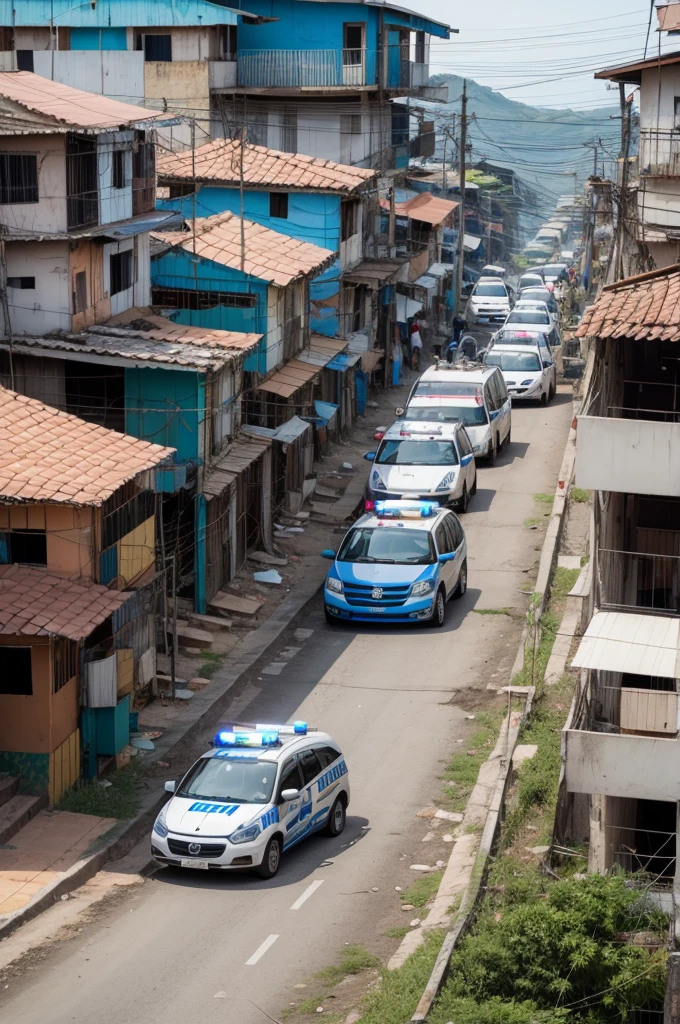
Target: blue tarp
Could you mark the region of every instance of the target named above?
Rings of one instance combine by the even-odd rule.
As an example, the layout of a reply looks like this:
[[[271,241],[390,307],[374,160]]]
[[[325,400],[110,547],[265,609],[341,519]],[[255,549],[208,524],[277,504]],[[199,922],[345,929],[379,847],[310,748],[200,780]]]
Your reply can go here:
[[[321,422],[321,425],[326,425],[337,413],[339,406],[334,404],[318,400],[315,400],[315,411],[317,419]]]

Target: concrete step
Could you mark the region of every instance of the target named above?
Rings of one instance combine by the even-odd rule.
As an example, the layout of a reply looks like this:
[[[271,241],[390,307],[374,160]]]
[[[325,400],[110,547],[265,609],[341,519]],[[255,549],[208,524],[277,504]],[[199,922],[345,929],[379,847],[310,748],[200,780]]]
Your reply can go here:
[[[17,794],[19,787],[19,778],[7,775],[8,776],[0,776],[0,806],[6,803]]]
[[[0,807],[0,846],[6,843],[38,813],[41,809],[47,805],[47,795],[41,796],[26,796],[18,795],[12,797]]]

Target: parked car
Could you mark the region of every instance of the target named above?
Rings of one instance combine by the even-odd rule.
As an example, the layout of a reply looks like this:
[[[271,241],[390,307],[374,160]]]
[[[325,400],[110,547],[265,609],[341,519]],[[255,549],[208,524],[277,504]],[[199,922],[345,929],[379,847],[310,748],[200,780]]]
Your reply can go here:
[[[484,355],[497,346],[512,345],[518,344],[525,346],[537,345],[550,360],[554,360],[553,348],[554,340],[552,333],[547,334],[540,331],[530,331],[504,330],[498,332],[492,339],[484,353]]]
[[[548,309],[555,322],[559,321],[560,315],[560,311],[557,301],[553,292],[546,288],[537,286],[523,289],[518,295],[517,302],[530,300],[545,302]]]
[[[396,412],[410,421],[422,420],[429,423],[462,421],[473,446],[475,458],[487,458],[490,464],[494,463],[499,450],[511,440],[511,404],[501,371],[497,368],[472,364],[466,367],[458,366],[447,367],[435,366],[425,371],[413,385],[405,409]]]
[[[524,289],[529,288],[539,287],[543,288],[545,284],[542,274],[535,271],[528,271],[521,275],[518,284],[518,293],[521,293]]]
[[[465,318],[470,325],[499,324],[504,321],[511,307],[511,295],[507,285],[501,279],[494,277],[490,278],[481,278],[474,287],[466,306]]]
[[[501,369],[509,394],[513,402],[520,400],[529,400],[538,401],[542,405],[549,404],[556,392],[556,368],[553,360],[545,349],[537,345],[501,345],[495,346],[485,354],[485,365],[495,365]]]
[[[556,284],[564,282],[568,280],[568,264],[563,262],[546,264],[540,268],[543,277],[546,282]]]
[[[373,463],[367,486],[366,510],[374,508],[376,501],[388,499],[413,499],[431,501],[466,512],[470,498],[477,491],[477,474],[472,445],[462,422],[430,422],[405,419],[394,424],[387,430],[377,450],[366,454],[365,459]]]
[[[517,304],[509,313],[503,325],[503,329],[514,327],[522,328],[527,325],[531,325],[538,329],[545,327],[550,328],[553,323],[552,317],[545,306],[543,308],[523,307]]]

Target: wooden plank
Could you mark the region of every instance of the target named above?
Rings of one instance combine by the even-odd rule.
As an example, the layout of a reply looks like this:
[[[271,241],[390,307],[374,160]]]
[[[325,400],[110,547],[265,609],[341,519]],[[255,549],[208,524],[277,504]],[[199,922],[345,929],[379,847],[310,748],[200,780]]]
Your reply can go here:
[[[183,646],[198,648],[202,649],[211,647],[214,637],[210,632],[190,626],[186,620],[177,620],[177,631],[179,644]]]
[[[205,615],[198,613],[190,613],[187,617],[189,622],[199,628],[203,627],[208,630],[212,629],[221,630],[230,630],[232,627],[232,621],[227,618],[219,616]]]
[[[257,614],[261,607],[260,603],[254,600],[246,598],[242,598],[235,595],[229,594],[223,591],[219,591],[210,602],[210,608],[215,609],[220,612],[223,611],[247,617],[253,617]]]

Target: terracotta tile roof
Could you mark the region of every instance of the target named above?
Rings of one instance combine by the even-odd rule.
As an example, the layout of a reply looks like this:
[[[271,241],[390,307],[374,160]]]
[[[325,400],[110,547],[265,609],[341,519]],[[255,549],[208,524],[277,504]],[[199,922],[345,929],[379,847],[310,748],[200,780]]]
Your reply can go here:
[[[175,450],[134,438],[86,421],[46,405],[37,400],[0,388],[0,500],[53,502],[98,506],[120,486],[141,472],[156,466],[172,455]]]
[[[244,219],[245,256],[244,265],[245,273],[283,288],[300,277],[318,274],[335,260],[335,252],[284,235]],[[231,212],[227,212],[196,220],[195,252],[198,256],[235,269],[241,270],[241,219]],[[165,232],[153,236],[169,246],[180,246],[190,253],[194,250],[191,232]]]
[[[205,328],[179,324],[147,307],[134,307],[106,321],[107,326],[126,328],[143,334],[150,340],[154,339],[159,341],[178,342],[210,348],[226,349],[232,351],[248,351],[256,347],[263,335],[259,334]]]
[[[395,203],[395,211],[397,215],[431,224],[433,227],[442,224],[458,206],[458,202],[451,201],[437,197],[428,192],[424,192],[403,202]],[[380,204],[383,209],[389,210],[390,206],[389,201],[384,198],[380,200]]]
[[[680,264],[625,279],[603,289],[598,300],[586,310],[576,333],[577,337],[630,338],[640,341],[656,340],[680,341]]]
[[[0,566],[0,635],[44,636],[49,635],[65,637],[75,641],[83,640],[101,623],[131,597],[132,593],[112,590],[97,584],[71,581],[50,573],[47,569],[14,564]]]
[[[125,103],[53,81],[27,71],[0,72],[0,132],[4,133],[5,125],[25,111],[38,116],[20,122],[17,126],[23,131],[29,131],[32,126],[47,128],[52,124],[57,131],[59,127],[87,129],[112,129],[140,122],[154,121],[169,116],[160,112]]]
[[[297,153],[289,153],[247,143],[243,153],[243,179],[246,186],[270,187],[295,190],[350,193],[375,177],[377,172],[372,169],[355,167]],[[167,154],[158,159],[157,168],[160,181],[187,179],[203,182],[216,182],[238,186],[240,181],[241,140],[217,139],[196,149],[194,170],[191,151]]]

